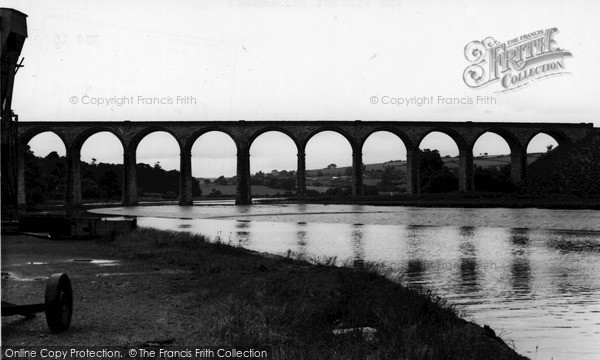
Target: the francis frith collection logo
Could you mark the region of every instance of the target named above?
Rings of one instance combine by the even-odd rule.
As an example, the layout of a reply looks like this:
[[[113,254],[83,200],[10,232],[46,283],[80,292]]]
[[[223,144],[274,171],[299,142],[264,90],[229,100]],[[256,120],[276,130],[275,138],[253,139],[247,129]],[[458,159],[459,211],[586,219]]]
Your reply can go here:
[[[481,41],[473,41],[466,45],[464,52],[465,57],[471,64],[464,70],[463,77],[464,81],[469,87],[477,88],[498,82],[501,87],[498,92],[514,90],[530,83],[535,80],[550,76],[566,73],[564,58],[573,55],[569,52],[559,47],[554,37],[558,32],[557,28],[544,29],[525,34],[505,42],[501,43],[489,37]]]

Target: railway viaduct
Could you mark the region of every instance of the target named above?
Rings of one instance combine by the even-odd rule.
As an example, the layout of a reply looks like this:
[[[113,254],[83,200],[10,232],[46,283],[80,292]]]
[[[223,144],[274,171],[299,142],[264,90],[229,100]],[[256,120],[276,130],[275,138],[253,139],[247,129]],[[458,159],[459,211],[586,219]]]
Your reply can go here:
[[[407,193],[419,194],[419,145],[425,136],[434,131],[445,133],[455,141],[459,150],[459,190],[465,192],[472,191],[474,187],[473,172],[473,147],[478,138],[486,132],[496,133],[508,143],[511,153],[511,178],[516,184],[524,178],[526,167],[526,151],[529,141],[540,132],[551,136],[562,146],[575,143],[594,131],[593,124],[485,122],[430,122],[396,121],[246,121],[234,121],[104,122],[62,121],[18,122],[17,180],[18,204],[25,205],[25,175],[24,152],[25,145],[36,135],[48,131],[55,133],[64,143],[67,155],[67,183],[66,206],[75,207],[82,205],[80,162],[80,152],[85,140],[96,133],[106,131],[115,135],[121,142],[124,150],[123,161],[124,167],[122,202],[124,206],[137,205],[136,164],[136,152],[138,144],[147,135],[156,131],[168,132],[176,139],[180,149],[180,184],[179,205],[192,205],[192,187],[191,150],[194,143],[202,134],[212,131],[218,131],[228,134],[237,146],[237,175],[236,204],[251,204],[250,167],[250,145],[260,135],[269,131],[282,132],[292,139],[297,149],[297,196],[305,195],[306,188],[305,147],[313,135],[323,131],[334,131],[344,136],[351,145],[353,160],[353,194],[361,196],[363,187],[362,152],[363,144],[370,135],[379,131],[386,131],[394,134],[401,139],[407,149]]]

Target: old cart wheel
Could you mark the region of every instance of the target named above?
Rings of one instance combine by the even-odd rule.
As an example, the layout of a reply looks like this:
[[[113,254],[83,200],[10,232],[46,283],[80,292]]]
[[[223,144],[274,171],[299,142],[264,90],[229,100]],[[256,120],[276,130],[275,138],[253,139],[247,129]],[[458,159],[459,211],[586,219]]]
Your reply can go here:
[[[61,332],[66,330],[69,326],[71,321],[73,300],[71,283],[67,274],[53,274],[48,280],[45,293],[45,312],[47,324],[51,331],[56,332]]]

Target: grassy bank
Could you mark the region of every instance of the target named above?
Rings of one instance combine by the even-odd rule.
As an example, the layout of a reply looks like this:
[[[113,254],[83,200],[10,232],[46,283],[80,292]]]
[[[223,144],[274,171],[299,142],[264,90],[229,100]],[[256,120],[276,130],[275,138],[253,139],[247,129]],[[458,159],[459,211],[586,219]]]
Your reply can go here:
[[[402,287],[371,271],[310,264],[282,257],[267,256],[224,244],[207,242],[205,238],[184,233],[155,231],[143,229],[118,237],[103,248],[111,255],[173,266],[192,271],[186,284],[171,290],[189,293],[189,302],[182,307],[202,309],[202,316],[187,343],[209,343],[242,347],[268,345],[275,349],[275,358],[290,359],[523,359],[490,331],[458,318],[456,311],[441,299]],[[347,331],[344,335],[334,334],[334,330],[355,328],[372,327],[368,334],[357,331]]]

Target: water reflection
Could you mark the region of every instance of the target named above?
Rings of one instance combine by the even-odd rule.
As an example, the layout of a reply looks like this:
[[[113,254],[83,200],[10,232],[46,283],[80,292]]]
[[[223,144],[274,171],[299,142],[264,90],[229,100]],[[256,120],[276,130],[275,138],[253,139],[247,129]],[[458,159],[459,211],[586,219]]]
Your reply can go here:
[[[296,233],[297,254],[300,259],[305,259],[307,255],[307,231],[305,230],[306,226],[306,222],[298,222],[297,225],[298,229]]]
[[[529,245],[530,241],[529,234],[529,229],[517,228],[510,229],[510,239],[512,258],[510,270],[511,270],[511,286],[514,294],[519,295],[525,295],[531,293],[532,272],[531,274],[530,254],[531,250]]]
[[[236,237],[236,241],[239,246],[246,247],[252,242],[251,235],[250,229],[251,227],[251,222],[246,220],[238,220],[235,225],[236,229],[235,235]]]
[[[353,229],[351,235],[351,243],[354,255],[353,258],[353,265],[360,268],[364,267],[364,262],[365,252],[363,240],[363,235],[362,224],[353,224]]]
[[[407,261],[406,277],[408,282],[417,285],[424,281],[426,268],[421,252],[423,251],[423,243],[422,233],[423,227],[420,226],[408,225],[406,235],[407,251],[408,263]]]
[[[461,226],[459,229],[460,245],[459,243],[460,259],[460,284],[462,293],[474,292],[479,290],[478,281],[478,270],[477,255],[474,241],[475,237],[475,228],[470,226]]]
[[[553,230],[548,236],[547,245],[549,248],[557,250],[563,253],[587,252],[600,254],[600,239],[594,236],[596,232],[582,232]]]

